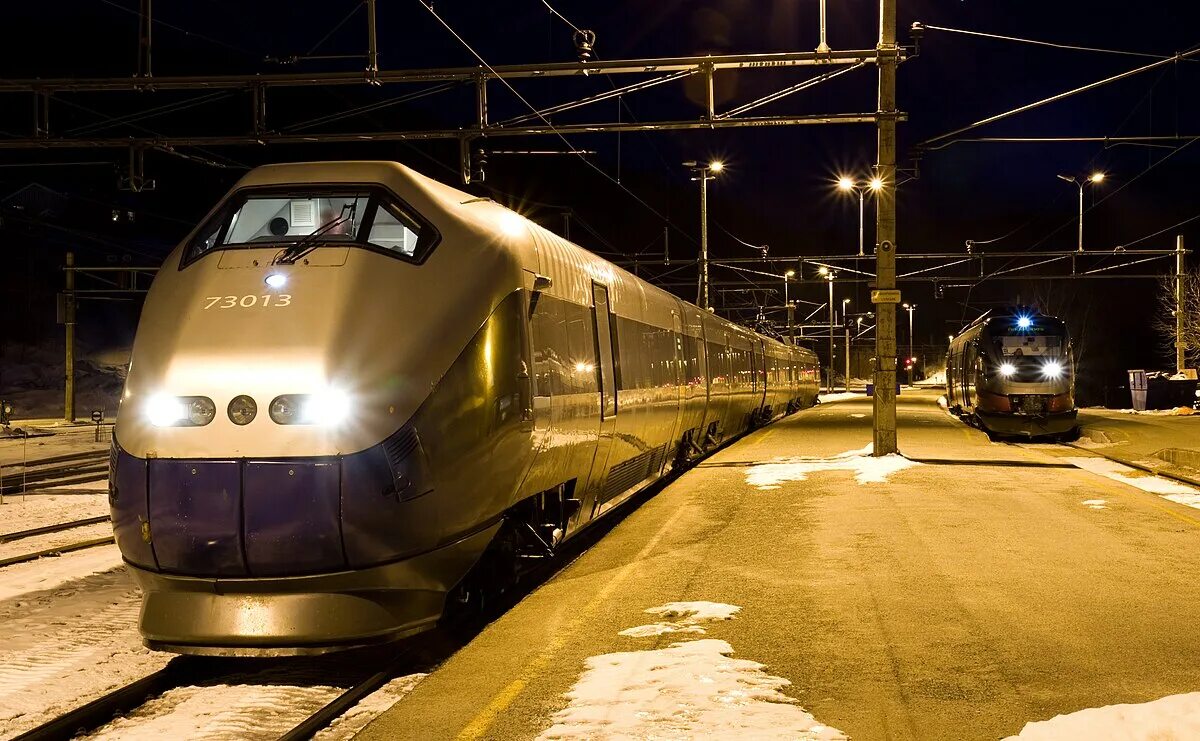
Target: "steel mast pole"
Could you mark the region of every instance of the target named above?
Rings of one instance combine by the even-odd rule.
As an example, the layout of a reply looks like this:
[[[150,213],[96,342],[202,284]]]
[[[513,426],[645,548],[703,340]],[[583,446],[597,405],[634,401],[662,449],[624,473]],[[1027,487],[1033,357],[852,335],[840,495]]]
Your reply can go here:
[[[859,246],[858,255],[861,257],[865,255],[864,250],[864,206],[865,192],[862,188],[858,189],[859,211]]]
[[[65,350],[64,377],[64,420],[69,423],[75,422],[76,418],[75,403],[76,399],[75,388],[75,287],[74,253],[69,250],[66,254],[65,290],[64,298]]]
[[[832,270],[827,277],[828,281],[829,330],[829,349],[830,359],[828,377],[828,391],[830,394],[834,393],[834,365],[835,361],[834,350],[834,327],[835,321],[833,299],[833,289],[834,275]]]
[[[1084,251],[1083,244],[1083,225],[1084,203],[1084,192],[1082,179],[1077,178],[1076,181],[1079,191],[1078,220],[1078,242],[1077,251],[1081,253]]]
[[[879,290],[894,290],[896,286],[896,149],[896,75],[898,60],[898,49],[896,44],[897,0],[880,0],[880,34],[876,57],[878,71],[877,154],[876,176],[883,184],[876,192],[877,224],[876,285]],[[876,308],[876,367],[874,371],[873,420],[873,455],[879,456],[897,453],[896,404],[896,303],[877,303]]]
[[[707,212],[707,181],[709,176],[706,171],[701,171],[700,176],[701,195],[700,202],[701,232],[701,286],[700,307],[706,310],[710,309],[709,295],[708,233]]]
[[[1177,373],[1183,373],[1186,365],[1184,337],[1185,333],[1184,281],[1184,235],[1178,235],[1176,239],[1175,305],[1175,344]]]

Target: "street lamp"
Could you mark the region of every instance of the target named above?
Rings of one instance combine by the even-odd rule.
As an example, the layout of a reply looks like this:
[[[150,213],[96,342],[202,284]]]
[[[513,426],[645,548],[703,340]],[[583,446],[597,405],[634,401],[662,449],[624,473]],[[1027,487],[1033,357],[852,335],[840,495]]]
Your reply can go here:
[[[1105,178],[1105,173],[1097,171],[1085,178],[1081,179],[1073,175],[1069,175],[1058,174],[1057,177],[1064,181],[1072,183],[1077,185],[1079,191],[1078,210],[1078,241],[1077,252],[1083,252],[1083,224],[1084,202],[1084,183],[1100,184]]]
[[[701,273],[700,290],[698,298],[699,305],[706,310],[711,310],[709,298],[707,198],[707,182],[723,171],[724,166],[721,161],[715,160],[703,165],[694,160],[684,161],[683,165],[693,172],[694,178],[700,181]]]
[[[795,276],[795,270],[787,270],[784,274],[784,300],[786,312],[787,334],[789,343],[794,345],[793,322],[793,307],[788,296],[789,282],[791,278]]]
[[[874,177],[860,185],[858,181],[847,176],[841,176],[838,180],[837,185],[838,189],[844,192],[853,192],[857,194],[859,206],[859,245],[858,256],[865,256],[864,249],[864,199],[867,192],[878,192],[883,186],[882,178]]]
[[[913,352],[913,318],[916,306],[915,302],[914,304],[904,303],[901,307],[909,312],[909,352],[908,356],[909,360],[909,384],[912,385],[913,381],[913,365],[915,362]]]

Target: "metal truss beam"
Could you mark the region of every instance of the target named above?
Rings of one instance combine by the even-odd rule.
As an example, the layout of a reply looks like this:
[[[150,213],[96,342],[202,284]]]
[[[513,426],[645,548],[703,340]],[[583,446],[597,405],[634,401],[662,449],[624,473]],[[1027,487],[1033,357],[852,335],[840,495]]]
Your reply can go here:
[[[478,67],[396,70],[379,70],[372,75],[367,72],[292,73],[269,75],[163,76],[91,78],[80,79],[64,78],[0,80],[0,93],[31,92],[181,90],[214,89],[250,89],[255,86],[280,87],[359,85],[369,82],[380,84],[444,81],[474,81],[481,76],[485,79],[507,79],[585,76],[600,74],[664,73],[681,71],[734,70],[875,63],[876,49],[862,50],[834,51],[829,53],[799,52],[635,59],[602,61],[493,66],[494,74]]]
[[[84,138],[42,138],[0,139],[0,149],[59,149],[188,146],[207,147],[220,146],[309,144],[316,143],[357,143],[449,139],[468,139],[481,136],[491,137],[628,132],[648,132],[681,130],[756,127],[769,127],[814,124],[875,123],[875,113],[845,113],[765,117],[718,120],[690,120],[655,122],[624,122],[513,126],[506,127],[490,126],[435,130],[313,134],[264,133],[260,134],[197,136],[173,135],[138,137]]]

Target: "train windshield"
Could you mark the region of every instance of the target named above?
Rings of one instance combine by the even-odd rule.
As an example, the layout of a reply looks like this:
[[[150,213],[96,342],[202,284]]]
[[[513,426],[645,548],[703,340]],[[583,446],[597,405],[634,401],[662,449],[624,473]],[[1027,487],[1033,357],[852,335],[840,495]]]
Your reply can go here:
[[[436,240],[436,232],[396,199],[374,188],[354,189],[339,188],[326,191],[250,191],[235,197],[202,227],[190,246],[187,255],[188,261],[214,250],[274,246],[288,247],[319,240],[320,244],[344,244],[364,247],[414,261],[423,259]]]
[[[1043,335],[1028,333],[996,337],[997,347],[1003,357],[1007,358],[1016,357],[1043,357],[1047,356],[1056,357],[1062,354],[1062,337],[1055,335]]]

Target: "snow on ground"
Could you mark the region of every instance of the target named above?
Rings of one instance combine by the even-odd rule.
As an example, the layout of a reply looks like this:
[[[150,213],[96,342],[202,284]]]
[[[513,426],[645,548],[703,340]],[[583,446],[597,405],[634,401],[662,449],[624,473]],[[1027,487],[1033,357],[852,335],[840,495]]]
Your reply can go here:
[[[1143,472],[1107,459],[1098,457],[1067,457],[1066,461],[1079,468],[1163,497],[1168,500],[1194,508],[1200,509],[1200,490],[1165,478]]]
[[[73,529],[24,538],[12,542],[0,544],[0,559],[53,549],[84,541],[112,536],[113,532],[111,524],[104,522]]]
[[[944,369],[937,371],[926,378],[918,381],[911,385],[919,387],[936,386],[942,386],[946,385],[946,373]]]
[[[586,659],[586,670],[567,696],[570,704],[553,716],[554,725],[538,737],[540,741],[555,739],[639,739],[662,738],[681,739],[730,738],[738,735],[755,739],[846,739],[844,734],[819,722],[792,698],[780,692],[790,681],[767,673],[762,663],[731,657],[734,651],[728,641],[713,639],[677,642],[660,649],[611,653]],[[708,611],[704,607],[692,612],[677,606],[698,603],[674,603],[647,611],[666,616],[731,615],[741,608],[717,603],[725,612]]]
[[[1142,704],[1121,704],[1082,710],[1048,720],[1027,723],[1019,734],[1006,740],[1045,741],[1060,741],[1064,739],[1086,739],[1090,741],[1184,741],[1200,738],[1200,692],[1168,696]]]
[[[852,418],[865,418],[866,416],[865,414],[859,413],[851,413],[849,416]]]
[[[142,646],[136,626],[141,597],[125,570],[115,570],[69,581],[50,589],[0,600],[0,738],[10,738],[164,666],[170,655],[152,652]]]
[[[731,620],[741,608],[737,606],[704,601],[695,602],[673,602],[662,606],[650,608],[643,612],[656,615],[662,618],[677,618],[676,620],[639,626],[620,631],[619,635],[634,637],[644,637],[676,632],[705,634],[706,630],[698,625],[703,622]]]
[[[872,443],[862,449],[844,452],[829,458],[801,457],[779,458],[749,467],[746,472],[746,482],[762,490],[778,489],[783,482],[806,480],[809,474],[822,471],[852,471],[859,484],[884,483],[892,474],[920,464],[895,454],[876,457],[871,456]]]
[[[0,534],[96,516],[109,514],[109,507],[106,494],[38,494],[5,496],[3,503],[0,507]]]
[[[0,600],[9,600],[24,594],[59,588],[77,579],[122,568],[121,556],[115,543],[68,553],[61,556],[41,558],[35,561],[18,564],[0,569]]]
[[[1106,500],[1100,499],[1091,499],[1082,501],[1081,504],[1091,509],[1098,510],[1107,509],[1106,504]]]
[[[861,399],[866,398],[862,392],[852,392],[821,393],[818,398],[822,404],[827,403],[836,402],[854,399]]]

